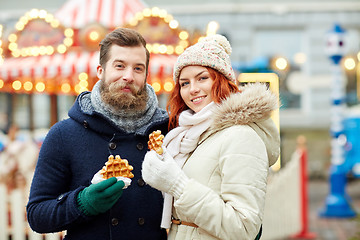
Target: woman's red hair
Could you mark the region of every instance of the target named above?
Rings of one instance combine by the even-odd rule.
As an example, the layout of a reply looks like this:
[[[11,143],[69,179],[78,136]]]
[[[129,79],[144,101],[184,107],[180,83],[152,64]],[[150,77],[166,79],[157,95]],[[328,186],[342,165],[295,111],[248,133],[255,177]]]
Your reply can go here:
[[[216,103],[220,103],[224,99],[226,98],[232,93],[240,92],[236,84],[228,80],[224,75],[217,71],[209,67],[206,67],[210,75],[214,82],[211,92],[212,92],[213,101]],[[170,130],[178,126],[178,120],[180,113],[188,108],[181,97],[180,92],[180,85],[178,80],[175,85],[174,89],[171,94],[166,108],[169,114],[169,130]]]

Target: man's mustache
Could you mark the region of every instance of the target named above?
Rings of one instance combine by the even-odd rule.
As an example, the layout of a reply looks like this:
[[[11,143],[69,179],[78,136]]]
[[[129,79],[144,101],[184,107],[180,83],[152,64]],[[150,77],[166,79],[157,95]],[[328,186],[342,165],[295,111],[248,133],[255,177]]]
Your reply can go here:
[[[110,89],[119,90],[124,90],[122,89],[126,88],[130,89],[131,93],[135,95],[136,94],[138,93],[138,89],[134,84],[130,84],[125,82],[114,82],[112,83],[111,83],[109,87]]]

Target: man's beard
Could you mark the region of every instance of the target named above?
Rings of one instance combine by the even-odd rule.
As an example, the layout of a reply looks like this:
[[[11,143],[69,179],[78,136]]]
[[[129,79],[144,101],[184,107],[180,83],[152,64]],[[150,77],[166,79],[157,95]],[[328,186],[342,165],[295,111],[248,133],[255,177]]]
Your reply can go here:
[[[117,111],[122,110],[141,111],[145,110],[147,103],[148,95],[146,89],[146,85],[142,88],[137,87],[132,84],[128,84],[125,82],[116,81],[109,84],[105,83],[105,80],[101,81],[100,90],[102,101],[111,106]],[[131,92],[125,92],[121,90],[125,87],[130,88]]]

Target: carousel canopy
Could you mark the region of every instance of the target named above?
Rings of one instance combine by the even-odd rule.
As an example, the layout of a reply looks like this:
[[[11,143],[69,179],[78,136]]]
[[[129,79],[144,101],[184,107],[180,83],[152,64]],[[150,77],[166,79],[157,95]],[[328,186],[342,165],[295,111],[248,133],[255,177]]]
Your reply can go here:
[[[92,76],[96,76],[96,69],[99,62],[99,52],[86,52],[82,51],[80,52],[69,52],[62,54],[57,54],[33,57],[17,58],[12,58],[6,59],[0,69],[0,78],[7,80],[23,77],[31,77],[52,78],[56,76],[61,77],[68,77],[75,74],[84,72]],[[158,75],[172,75],[172,66],[175,64],[176,56],[170,55],[163,55],[156,54],[151,55],[149,68],[150,78],[155,77]]]
[[[32,57],[16,58],[12,58],[6,59],[1,67],[0,71],[0,75],[3,80],[12,79],[22,77],[34,77],[51,78],[56,76],[67,77],[77,72],[85,72],[90,74],[88,75],[96,75],[96,68],[98,63],[99,53],[97,52],[70,52],[63,54],[57,54],[41,56]]]
[[[144,5],[142,1],[138,0],[69,0],[54,14],[56,18],[60,21],[62,25],[66,27],[77,28],[77,29],[81,28],[87,24],[95,22],[99,23],[108,28],[113,28],[121,26],[128,22],[136,13],[141,11],[144,9]]]
[[[152,85],[158,94],[171,91],[173,86],[172,73],[173,67],[179,54],[189,45],[188,33],[178,28],[178,23],[164,11],[157,8],[142,10],[144,5],[138,0],[69,0],[55,15],[49,14],[44,10],[33,9],[20,18],[15,27],[15,31],[8,36],[4,46],[0,46],[6,57],[0,63],[0,91],[26,93],[38,91],[52,93],[62,92],[70,94],[75,94],[90,89],[97,80],[96,71],[99,61],[98,43],[112,27],[124,26],[133,28],[141,33],[148,42],[147,47],[151,53],[148,82]],[[39,83],[43,88],[32,88]],[[123,24],[131,18],[131,24]]]

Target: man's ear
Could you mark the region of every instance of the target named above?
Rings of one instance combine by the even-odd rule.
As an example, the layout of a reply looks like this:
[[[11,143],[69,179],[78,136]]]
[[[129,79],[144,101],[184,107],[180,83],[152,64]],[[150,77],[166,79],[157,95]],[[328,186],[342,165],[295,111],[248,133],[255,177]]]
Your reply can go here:
[[[97,76],[101,81],[103,79],[104,71],[104,69],[100,66],[102,65],[98,65],[97,68]]]

